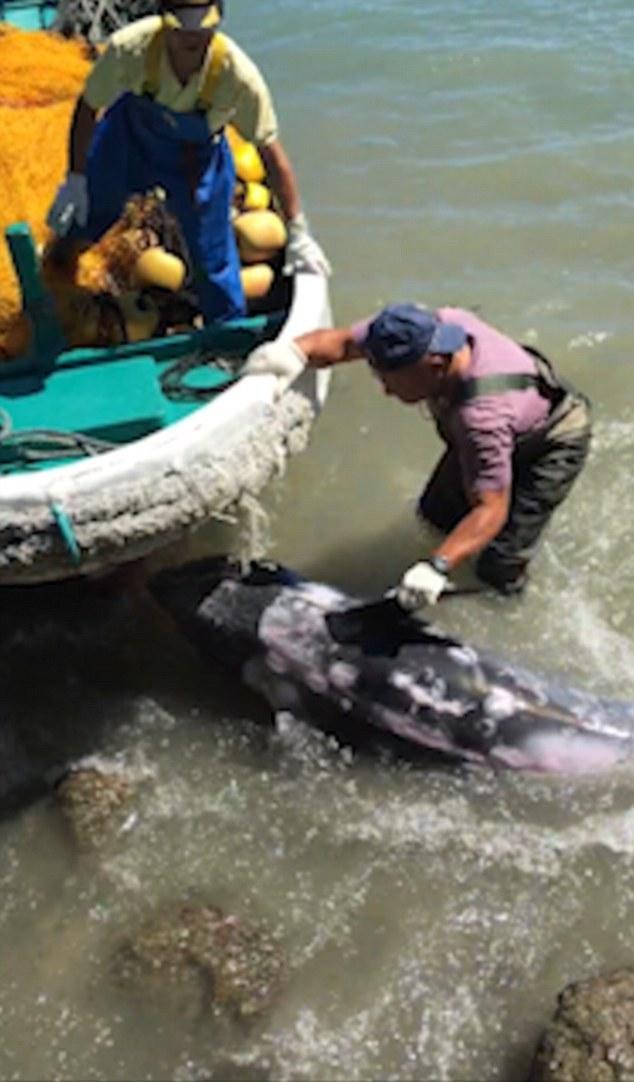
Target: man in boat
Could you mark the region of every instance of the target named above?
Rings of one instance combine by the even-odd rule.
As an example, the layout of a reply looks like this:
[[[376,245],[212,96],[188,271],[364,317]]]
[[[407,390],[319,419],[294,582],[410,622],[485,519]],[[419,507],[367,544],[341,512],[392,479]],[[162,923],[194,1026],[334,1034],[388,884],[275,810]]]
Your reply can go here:
[[[566,497],[587,459],[591,435],[590,405],[586,398],[557,377],[549,361],[535,349],[520,345],[467,310],[444,307],[434,311],[411,304],[396,304],[353,326],[313,331],[293,341],[276,341],[257,348],[247,361],[247,373],[275,373],[285,387],[308,365],[321,368],[364,357],[387,393],[407,404],[427,402],[445,449],[418,501],[418,515],[446,535],[428,557],[407,570],[397,591],[400,602],[411,611],[437,601],[448,583],[448,573],[469,557],[476,556],[478,577],[503,594],[518,594],[526,586],[529,563],[552,513]]]
[[[311,235],[303,214],[294,171],[278,135],[278,125],[269,90],[257,67],[229,37],[216,31],[223,13],[223,0],[160,0],[159,14],[141,19],[115,32],[95,64],[75,109],[70,132],[69,169],[49,212],[48,223],[57,234],[97,240],[117,219],[128,196],[159,186],[167,192],[167,209],[177,217],[194,264],[195,288],[206,321],[229,318],[245,312],[238,256],[230,216],[235,180],[233,160],[223,129],[229,123],[259,149],[272,188],[288,227],[285,273],[301,270],[329,273],[328,261]]]

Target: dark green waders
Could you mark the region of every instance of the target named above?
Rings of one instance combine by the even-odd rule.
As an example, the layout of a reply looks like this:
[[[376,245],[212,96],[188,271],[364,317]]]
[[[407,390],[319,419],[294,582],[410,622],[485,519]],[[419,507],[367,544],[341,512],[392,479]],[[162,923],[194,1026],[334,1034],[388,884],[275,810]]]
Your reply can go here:
[[[502,530],[478,558],[476,570],[481,579],[504,594],[519,593],[526,584],[528,564],[536,552],[542,533],[554,511],[566,497],[584,465],[589,451],[591,438],[591,414],[589,400],[557,378],[547,359],[530,347],[523,346],[536,359],[537,375],[500,375],[465,381],[458,403],[483,395],[536,386],[551,403],[551,411],[543,428],[518,438],[513,457],[513,481],[509,516]],[[448,447],[435,469],[419,500],[417,514],[444,532],[450,532],[472,508],[464,489],[458,455],[446,437],[442,421],[437,419],[437,428]]]

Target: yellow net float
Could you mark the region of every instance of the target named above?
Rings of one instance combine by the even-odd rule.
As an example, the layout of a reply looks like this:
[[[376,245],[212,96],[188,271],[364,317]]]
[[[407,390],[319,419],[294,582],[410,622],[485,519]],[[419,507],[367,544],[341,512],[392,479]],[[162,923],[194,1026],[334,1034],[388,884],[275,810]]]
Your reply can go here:
[[[255,145],[245,140],[232,125],[228,125],[225,131],[232,155],[237,176],[241,180],[245,182],[260,182],[265,179],[266,171],[261,157]]]
[[[271,200],[271,192],[265,185],[255,181],[246,182],[242,203],[243,209],[248,211],[266,209],[269,207]]]
[[[139,342],[153,337],[157,332],[160,321],[160,313],[157,306],[146,296],[141,303],[138,294],[130,293],[117,298],[119,308],[122,314],[128,342]]]
[[[260,182],[264,180],[266,175],[266,171],[259,152],[253,144],[245,142],[233,155],[235,168],[237,176],[242,180],[246,182]]]
[[[158,246],[145,250],[138,258],[134,266],[134,280],[140,286],[156,286],[176,292],[182,288],[186,277],[186,268],[182,259]]]
[[[248,300],[252,300],[259,299],[265,296],[271,288],[274,278],[274,272],[272,267],[266,263],[256,263],[242,268],[240,274],[243,289],[245,296]]]
[[[285,246],[287,239],[287,231],[284,223],[278,214],[270,210],[254,210],[239,215],[234,222],[234,226],[240,254],[242,261],[246,263],[260,263],[273,259],[280,250]]]

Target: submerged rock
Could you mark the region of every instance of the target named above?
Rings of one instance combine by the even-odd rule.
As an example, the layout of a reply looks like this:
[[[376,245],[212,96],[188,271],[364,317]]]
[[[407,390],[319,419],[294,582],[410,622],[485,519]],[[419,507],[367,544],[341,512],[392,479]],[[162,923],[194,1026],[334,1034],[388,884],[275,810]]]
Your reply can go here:
[[[258,1015],[269,1007],[279,990],[285,967],[281,948],[271,936],[238,917],[225,915],[217,907],[182,904],[161,911],[119,945],[113,957],[114,978],[120,985],[134,988],[148,998],[167,992],[179,1007],[189,1013],[226,1012],[242,1018]]]
[[[559,996],[557,1009],[552,1022],[545,1032],[533,1063],[529,1082],[627,1082],[634,1079],[634,970],[625,970],[568,985]]]
[[[101,849],[111,839],[123,820],[132,792],[132,786],[124,775],[104,772],[94,767],[78,767],[70,770],[56,786],[56,798],[78,847],[83,850]]]

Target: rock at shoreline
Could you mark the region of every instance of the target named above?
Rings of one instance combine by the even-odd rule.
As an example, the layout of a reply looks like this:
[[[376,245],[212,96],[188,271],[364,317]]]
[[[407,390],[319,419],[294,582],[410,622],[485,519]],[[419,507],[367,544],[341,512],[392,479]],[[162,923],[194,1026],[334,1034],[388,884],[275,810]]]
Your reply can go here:
[[[126,806],[132,794],[132,788],[125,776],[114,773],[107,773],[93,767],[78,767],[70,770],[58,784],[55,791],[57,801],[77,845],[83,851],[100,849],[111,840],[126,812]]]
[[[553,1020],[545,1032],[533,1062],[529,1082],[632,1082],[634,1078],[634,970],[620,970],[611,974],[568,985],[558,998],[558,1005]]]
[[[167,993],[179,1010],[196,1015],[227,1012],[242,1019],[257,1015],[269,1007],[279,990],[285,967],[280,947],[271,936],[238,917],[225,915],[217,907],[182,904],[161,911],[120,944],[113,957],[113,972],[117,984],[134,989],[148,999]]]

